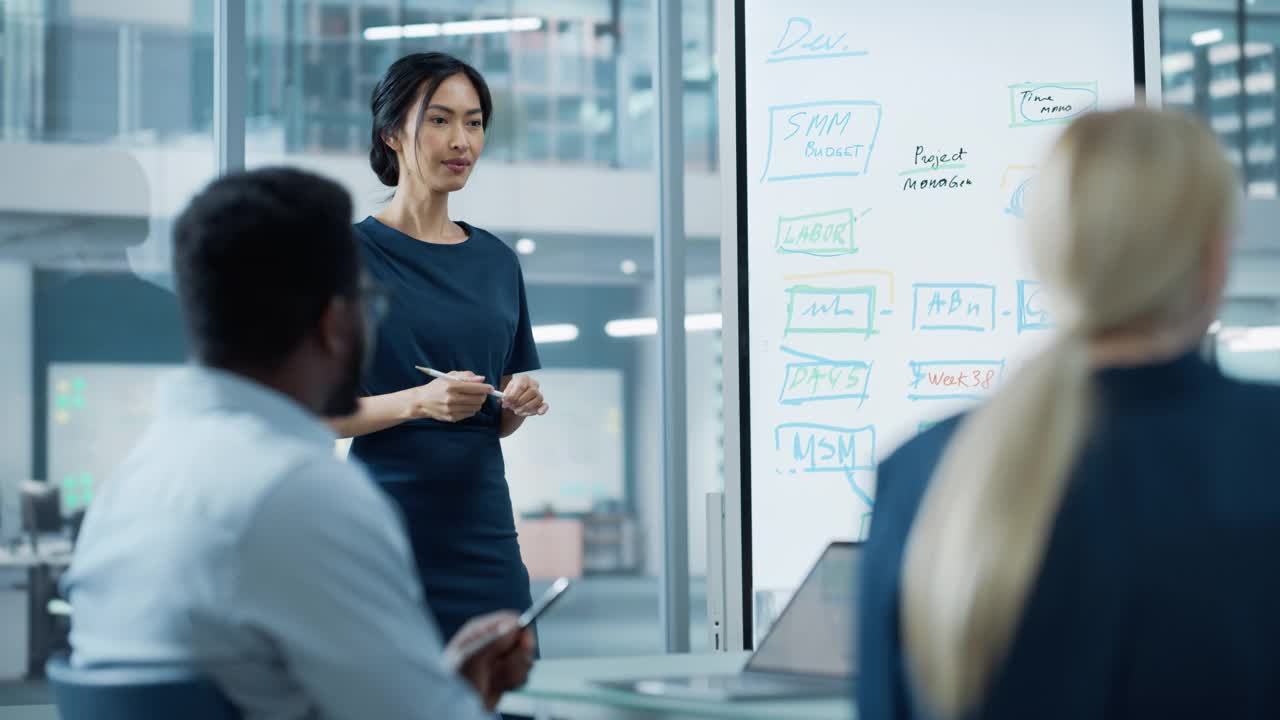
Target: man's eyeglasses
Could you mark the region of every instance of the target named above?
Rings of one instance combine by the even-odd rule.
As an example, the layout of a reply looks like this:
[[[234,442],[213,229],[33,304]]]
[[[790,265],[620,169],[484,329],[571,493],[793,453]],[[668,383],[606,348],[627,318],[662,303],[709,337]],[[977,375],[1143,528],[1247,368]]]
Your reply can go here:
[[[367,326],[370,330],[377,328],[385,317],[389,308],[390,298],[390,292],[367,275],[362,274],[359,282],[358,291],[360,302],[364,313]]]

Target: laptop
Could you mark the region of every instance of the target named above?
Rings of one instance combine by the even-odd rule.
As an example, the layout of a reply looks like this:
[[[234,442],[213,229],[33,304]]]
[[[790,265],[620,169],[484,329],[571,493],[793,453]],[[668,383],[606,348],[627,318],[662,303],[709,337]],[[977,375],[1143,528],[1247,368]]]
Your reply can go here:
[[[679,676],[600,682],[607,687],[648,695],[717,701],[724,701],[843,695],[850,693],[855,669],[852,643],[854,628],[854,586],[861,543],[833,542],[825,550],[742,670],[734,674]]]

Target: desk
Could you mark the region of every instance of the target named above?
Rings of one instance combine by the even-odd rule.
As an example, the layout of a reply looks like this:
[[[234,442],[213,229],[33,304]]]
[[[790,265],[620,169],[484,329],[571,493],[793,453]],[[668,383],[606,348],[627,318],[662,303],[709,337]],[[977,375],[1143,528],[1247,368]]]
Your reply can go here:
[[[29,544],[19,544],[16,550],[5,546],[0,548],[0,568],[20,569],[26,572],[28,646],[27,677],[43,677],[43,665],[48,656],[54,642],[54,631],[53,624],[46,611],[47,602],[56,595],[55,574],[69,567],[72,557],[71,541],[61,538],[40,539],[38,552],[33,552]]]
[[[0,707],[0,720],[59,720],[59,715],[55,705],[20,706]]]
[[[785,700],[726,703],[652,697],[599,687],[591,682],[597,680],[614,680],[684,674],[734,672],[744,665],[750,654],[739,652],[703,654],[557,660],[546,660],[537,662],[525,689],[505,696],[500,706],[501,712],[543,719],[570,720],[638,720],[642,718],[731,718],[735,720],[854,720],[855,714],[848,697],[813,700]]]
[[[849,699],[843,697],[817,700],[788,700],[729,703],[705,702],[648,697],[594,686],[589,681],[702,672],[733,672],[745,663],[748,653],[714,653],[693,655],[676,655],[540,661],[535,667],[529,683],[523,690],[505,695],[500,707],[501,712],[533,717],[539,720],[616,720],[717,718],[739,720],[856,720]],[[0,720],[58,720],[55,705],[0,708]]]

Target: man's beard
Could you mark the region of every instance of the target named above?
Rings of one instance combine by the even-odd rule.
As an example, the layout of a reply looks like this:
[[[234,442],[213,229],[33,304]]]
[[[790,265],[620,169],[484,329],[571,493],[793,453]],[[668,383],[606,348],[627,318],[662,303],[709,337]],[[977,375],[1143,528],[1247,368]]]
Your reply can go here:
[[[326,401],[323,414],[326,417],[346,417],[355,413],[359,408],[360,386],[364,368],[367,342],[364,331],[355,332],[351,346],[353,351],[349,354],[341,380],[333,389]]]

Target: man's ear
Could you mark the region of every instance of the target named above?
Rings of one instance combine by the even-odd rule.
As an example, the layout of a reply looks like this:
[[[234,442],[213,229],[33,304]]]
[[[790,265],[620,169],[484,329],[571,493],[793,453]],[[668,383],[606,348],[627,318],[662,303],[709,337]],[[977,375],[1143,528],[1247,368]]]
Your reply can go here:
[[[351,300],[335,295],[326,305],[317,330],[317,340],[322,350],[331,355],[342,356],[350,351],[351,334],[350,329],[352,311]]]

